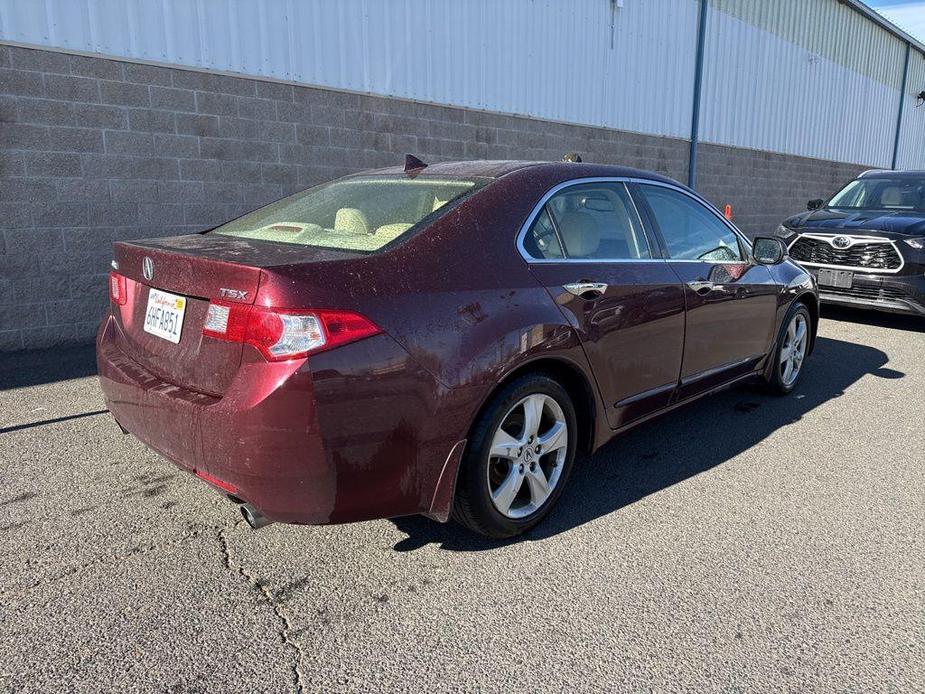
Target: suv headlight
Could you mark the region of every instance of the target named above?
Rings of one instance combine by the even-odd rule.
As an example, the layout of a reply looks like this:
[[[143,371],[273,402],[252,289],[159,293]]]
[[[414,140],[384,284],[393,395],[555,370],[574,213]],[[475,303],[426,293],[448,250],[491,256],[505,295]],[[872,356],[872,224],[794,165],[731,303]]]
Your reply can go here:
[[[906,244],[918,250],[925,249],[925,237],[918,238],[902,239]]]

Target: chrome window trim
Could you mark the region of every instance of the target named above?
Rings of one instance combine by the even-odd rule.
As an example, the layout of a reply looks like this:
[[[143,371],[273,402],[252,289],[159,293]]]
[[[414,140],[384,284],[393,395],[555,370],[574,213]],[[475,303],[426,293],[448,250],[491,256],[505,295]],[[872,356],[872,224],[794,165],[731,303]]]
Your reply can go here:
[[[808,233],[798,233],[787,247],[788,255],[792,246],[801,238],[806,238],[829,243],[831,239],[837,236],[844,236],[852,240],[852,247],[856,243],[879,243],[888,244],[892,246],[901,260],[900,267],[893,269],[867,268],[859,266],[840,265],[806,262],[799,260],[794,261],[807,267],[852,271],[860,273],[879,274],[897,274],[905,267],[905,258],[895,241],[881,237],[876,237],[839,233],[828,235]]]
[[[627,182],[634,180],[628,177],[586,177],[575,179],[570,179],[555,185],[546,192],[535,206],[518,232],[516,243],[517,248],[522,258],[529,264],[569,264],[574,263],[589,264],[663,263],[667,262],[665,258],[611,259],[576,258],[541,259],[534,258],[527,252],[523,243],[526,235],[536,218],[542,211],[549,200],[561,190],[578,185],[598,183],[618,183],[623,185],[624,189],[632,204],[632,209],[636,214],[640,229],[645,236],[645,240],[651,256],[652,250],[644,223],[631,193],[626,187]]]

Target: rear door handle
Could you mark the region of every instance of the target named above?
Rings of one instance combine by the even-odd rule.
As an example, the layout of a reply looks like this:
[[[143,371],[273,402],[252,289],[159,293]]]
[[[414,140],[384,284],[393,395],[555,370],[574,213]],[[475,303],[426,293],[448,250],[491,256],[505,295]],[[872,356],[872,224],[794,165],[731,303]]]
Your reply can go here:
[[[608,284],[604,283],[585,281],[577,282],[563,285],[564,289],[574,295],[579,296],[591,295],[596,296],[602,295],[608,289]]]
[[[705,280],[696,280],[687,283],[690,288],[699,295],[704,295],[712,291],[715,286],[713,282]]]

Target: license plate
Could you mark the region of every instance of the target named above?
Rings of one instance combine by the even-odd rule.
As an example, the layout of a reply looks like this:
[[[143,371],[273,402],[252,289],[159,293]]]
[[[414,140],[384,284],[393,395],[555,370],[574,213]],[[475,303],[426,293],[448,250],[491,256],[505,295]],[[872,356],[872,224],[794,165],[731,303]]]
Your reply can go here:
[[[851,289],[853,285],[853,272],[847,271],[828,269],[819,269],[817,273],[817,280],[819,285],[840,288]]]
[[[177,344],[180,339],[186,305],[186,298],[151,288],[150,290],[144,324],[144,331]]]

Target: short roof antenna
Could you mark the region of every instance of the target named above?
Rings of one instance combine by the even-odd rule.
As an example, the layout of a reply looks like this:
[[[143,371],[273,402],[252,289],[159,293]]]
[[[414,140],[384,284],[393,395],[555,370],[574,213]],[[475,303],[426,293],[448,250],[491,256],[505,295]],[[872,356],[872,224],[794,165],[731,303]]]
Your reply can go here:
[[[570,152],[563,155],[562,161],[566,162],[575,163],[580,163],[583,161],[579,153],[574,152]]]
[[[405,159],[404,170],[406,173],[420,170],[427,167],[427,164],[412,154],[406,154]]]

